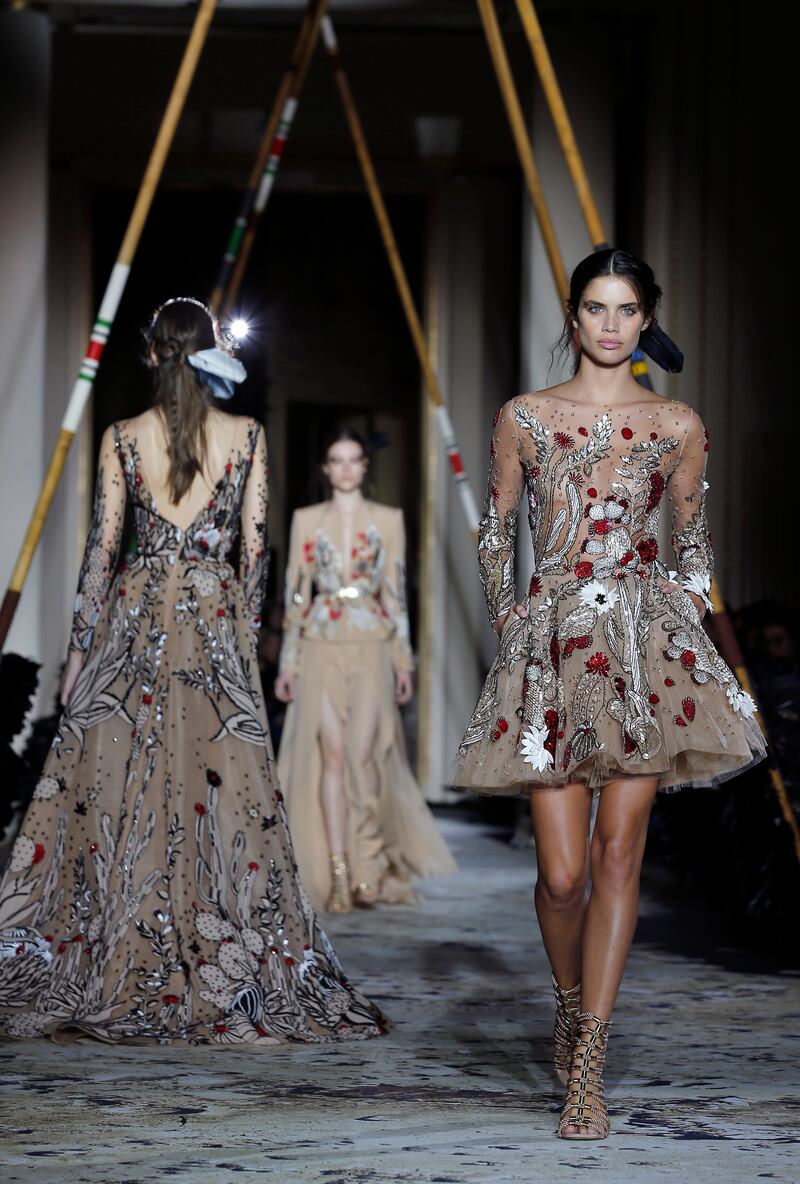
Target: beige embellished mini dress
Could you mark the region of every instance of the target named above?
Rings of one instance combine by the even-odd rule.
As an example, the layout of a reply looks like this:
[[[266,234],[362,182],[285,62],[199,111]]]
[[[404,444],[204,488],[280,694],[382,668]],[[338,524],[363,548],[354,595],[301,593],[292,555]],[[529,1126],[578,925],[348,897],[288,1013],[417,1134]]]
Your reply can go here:
[[[71,645],[86,656],[0,885],[0,1031],[14,1037],[51,1036],[59,1041],[87,1035],[113,1042],[261,1047],[298,1042],[326,1043],[376,1036],[386,1027],[382,1013],[348,982],[299,879],[274,763],[257,663],[256,640],[267,571],[267,460],[263,429],[253,420],[224,417],[235,442],[227,458],[222,448],[194,519],[182,528],[171,505],[158,509],[149,478],[155,464],[133,420],[112,425],[102,439],[93,521],[80,578]],[[126,505],[133,507],[135,548],[119,562]],[[234,568],[231,552],[238,537],[240,561]]]
[[[718,654],[702,624],[691,593],[709,606],[713,560],[706,511],[708,435],[697,413],[678,401],[642,399],[638,404],[592,408],[543,392],[510,399],[495,417],[488,488],[479,541],[480,570],[491,622],[508,612],[497,654],[459,750],[454,784],[486,793],[516,794],[533,784],[556,786],[581,781],[594,789],[622,776],[657,776],[660,790],[714,785],[744,770],[766,754],[754,713],[755,705]],[[526,497],[534,560],[524,602],[527,618],[508,611],[516,600],[514,555],[519,502]],[[659,549],[659,521],[667,506],[676,571]]]
[[[289,820],[301,877],[316,907],[323,907],[331,891],[330,854],[320,793],[322,770],[320,735],[322,704],[325,696],[343,723],[346,751],[344,786],[348,809],[348,859],[353,890],[364,884],[384,902],[409,902],[416,899],[411,878],[453,873],[455,864],[408,764],[400,714],[395,699],[395,672],[413,670],[405,592],[405,544],[402,511],[364,499],[346,538],[343,518],[330,500],[297,510],[293,516],[286,576],[286,607],[280,670],[295,679],[295,698],[289,706],[280,745],[278,771],[286,797]]]

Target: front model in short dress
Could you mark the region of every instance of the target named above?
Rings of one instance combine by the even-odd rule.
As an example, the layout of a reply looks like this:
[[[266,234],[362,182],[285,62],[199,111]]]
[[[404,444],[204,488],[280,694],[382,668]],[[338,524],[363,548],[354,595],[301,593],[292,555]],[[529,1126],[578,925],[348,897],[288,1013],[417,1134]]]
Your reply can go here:
[[[711,643],[691,594],[709,606],[713,560],[706,511],[708,435],[699,416],[682,402],[644,398],[636,404],[601,407],[575,403],[545,391],[511,398],[495,417],[488,488],[478,547],[481,576],[492,623],[508,612],[496,657],[459,750],[454,784],[486,793],[515,794],[533,784],[552,786],[583,782],[593,789],[624,776],[657,776],[659,790],[715,785],[764,757],[765,744],[754,717],[755,705]],[[524,602],[527,618],[515,614],[515,548],[518,506],[525,490],[535,563]],[[668,570],[657,538],[663,502],[669,503],[676,571]]]

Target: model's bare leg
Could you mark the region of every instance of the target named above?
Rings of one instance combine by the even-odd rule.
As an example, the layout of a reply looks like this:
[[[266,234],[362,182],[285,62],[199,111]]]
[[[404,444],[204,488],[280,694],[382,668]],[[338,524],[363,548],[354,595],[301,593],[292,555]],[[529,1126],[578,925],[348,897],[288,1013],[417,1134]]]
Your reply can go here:
[[[591,846],[591,866],[592,888],[586,913],[582,966],[582,1009],[609,1020],[618,993],[638,917],[640,871],[644,852],[649,818],[657,786],[657,777],[640,777],[609,782],[601,791]]]
[[[327,691],[323,689],[321,704],[320,742],[322,759],[321,798],[330,854],[346,855],[347,850],[347,805],[344,784],[346,754],[344,728],[343,723],[332,702]]]
[[[358,885],[358,900],[365,904],[375,903],[379,895],[379,883],[386,860],[380,820],[379,799],[380,781],[376,758],[379,724],[378,702],[374,690],[356,702],[353,718],[356,766],[353,772],[356,815],[354,829],[358,850],[351,853],[354,874]]]
[[[591,844],[591,868],[592,886],[584,921],[581,976],[581,1013],[592,1013],[586,1031],[580,1029],[566,1101],[573,1104],[579,1096],[578,1083],[582,1069],[585,1074],[587,1063],[581,1061],[587,1035],[604,1029],[598,1022],[609,1020],[619,990],[638,917],[639,881],[650,813],[657,786],[657,777],[641,777],[610,782],[602,788]],[[589,1073],[585,1099],[597,1115],[603,1107],[601,1073],[606,1038],[604,1034],[599,1047],[603,1054],[597,1063],[599,1074]],[[589,1136],[592,1132],[587,1125],[568,1124],[561,1129],[564,1136]]]
[[[575,986],[581,978],[582,940],[589,869],[589,823],[591,808],[591,791],[582,783],[554,789],[540,787],[530,790],[530,802],[538,871],[534,900],[544,945],[556,980],[565,990]]]

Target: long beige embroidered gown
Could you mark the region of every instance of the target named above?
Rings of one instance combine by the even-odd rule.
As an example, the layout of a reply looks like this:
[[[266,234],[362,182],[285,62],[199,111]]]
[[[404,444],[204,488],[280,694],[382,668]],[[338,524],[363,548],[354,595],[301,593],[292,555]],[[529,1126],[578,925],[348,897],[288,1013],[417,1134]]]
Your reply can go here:
[[[510,399],[495,418],[488,489],[479,542],[480,570],[492,623],[515,602],[514,550],[519,500],[526,493],[535,565],[524,601],[530,615],[524,620],[511,611],[502,630],[500,646],[459,751],[455,783],[486,793],[517,793],[527,784],[561,785],[577,781],[595,787],[623,775],[657,775],[660,790],[713,785],[761,760],[766,750],[753,714],[754,705],[712,645],[689,593],[708,599],[713,561],[705,507],[708,436],[698,415],[683,403],[663,400],[592,410],[546,391]],[[669,505],[677,571],[669,572],[658,551],[659,518],[665,497]]]
[[[402,511],[364,500],[346,540],[343,519],[330,501],[299,509],[293,516],[286,576],[286,608],[280,670],[296,679],[296,695],[288,710],[279,752],[279,776],[284,789],[300,874],[316,907],[323,907],[331,891],[329,848],[320,793],[322,766],[319,738],[323,697],[327,697],[343,722],[346,747],[344,786],[348,804],[348,856],[353,889],[364,883],[384,902],[401,902],[415,899],[410,877],[450,874],[456,867],[408,765],[400,715],[395,701],[394,672],[413,669],[405,595],[405,546]]]
[[[110,1041],[264,1045],[356,1039],[380,1034],[382,1014],[348,983],[297,876],[281,793],[277,787],[254,643],[266,575],[267,458],[263,429],[254,421],[224,416],[234,447],[218,456],[211,486],[200,490],[202,504],[185,529],[174,522],[188,498],[159,512],[147,478],[156,468],[141,420],[116,423],[103,436],[93,521],[80,578],[71,645],[86,657],[0,886],[0,1028],[15,1038],[48,1034],[63,1039],[86,1033]],[[135,516],[136,546],[116,571],[127,501]],[[239,572],[229,562],[236,536],[240,538]]]

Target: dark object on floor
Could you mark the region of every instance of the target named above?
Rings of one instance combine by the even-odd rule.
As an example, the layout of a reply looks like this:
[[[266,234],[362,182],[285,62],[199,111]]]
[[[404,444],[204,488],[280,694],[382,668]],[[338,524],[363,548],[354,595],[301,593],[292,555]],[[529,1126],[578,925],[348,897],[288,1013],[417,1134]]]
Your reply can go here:
[[[39,664],[16,654],[11,653],[0,656],[0,835],[6,831],[14,816],[30,798],[39,768],[31,766],[28,749],[20,756],[12,748],[13,741],[23,730],[37,688]]]

